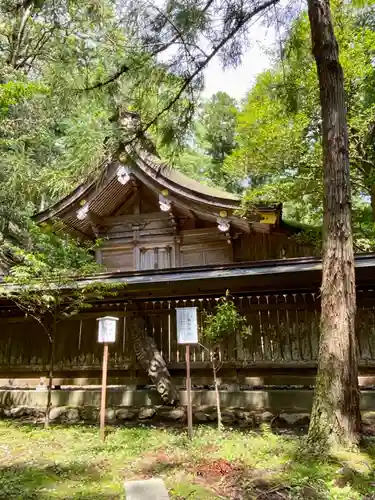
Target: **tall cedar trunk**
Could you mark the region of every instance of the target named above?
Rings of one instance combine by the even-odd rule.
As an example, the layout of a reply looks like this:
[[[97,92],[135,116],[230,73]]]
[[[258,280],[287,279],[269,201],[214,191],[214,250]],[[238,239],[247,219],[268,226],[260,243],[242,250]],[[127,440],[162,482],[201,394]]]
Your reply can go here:
[[[372,220],[375,221],[375,185],[372,185],[371,188],[371,200],[372,216]]]
[[[136,355],[138,361],[156,387],[164,403],[174,405],[178,400],[178,394],[176,390],[164,359],[162,355],[159,351],[153,339],[145,333],[145,322],[139,315],[135,315],[132,320],[130,326],[133,345]]]
[[[308,9],[311,29],[312,49],[316,62],[320,88],[323,140],[324,200],[323,249],[323,269],[321,293],[321,332],[317,379],[309,432],[309,441],[311,445],[321,444],[330,446],[339,445],[350,446],[358,442],[361,425],[359,406],[358,371],[357,364],[357,345],[355,331],[355,314],[356,308],[354,260],[351,224],[351,201],[346,111],[342,69],[338,56],[338,47],[333,28],[329,0],[308,0]]]

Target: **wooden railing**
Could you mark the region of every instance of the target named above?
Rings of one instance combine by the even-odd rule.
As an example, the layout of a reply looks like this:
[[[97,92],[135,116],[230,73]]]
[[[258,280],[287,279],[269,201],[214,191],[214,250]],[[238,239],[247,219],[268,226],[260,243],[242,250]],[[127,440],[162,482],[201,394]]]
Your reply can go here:
[[[235,300],[238,310],[247,320],[248,332],[245,337],[238,335],[228,337],[219,347],[219,357],[225,363],[239,366],[268,365],[301,365],[315,363],[318,355],[320,300],[319,293],[295,293],[250,295],[236,296]],[[107,313],[116,315],[120,317],[117,341],[110,349],[110,367],[122,370],[135,369],[136,365],[129,329],[134,314],[134,308],[123,303],[112,303],[104,309],[94,308],[85,314],[60,323],[56,340],[55,367],[60,370],[87,370],[101,367],[102,346],[97,342],[96,317]],[[35,321],[12,318],[0,322],[0,371],[14,370],[43,371],[48,363],[48,339]],[[214,312],[219,296],[174,300],[158,300],[138,302],[137,307],[145,319],[148,334],[152,336],[170,367],[182,366],[185,362],[185,348],[177,345],[175,307],[197,306],[200,319],[203,311]],[[359,356],[362,363],[375,364],[375,292],[371,290],[358,291],[357,329]],[[198,345],[191,349],[191,361],[196,368],[209,362],[209,353],[205,347]],[[200,329],[203,323],[199,320]]]

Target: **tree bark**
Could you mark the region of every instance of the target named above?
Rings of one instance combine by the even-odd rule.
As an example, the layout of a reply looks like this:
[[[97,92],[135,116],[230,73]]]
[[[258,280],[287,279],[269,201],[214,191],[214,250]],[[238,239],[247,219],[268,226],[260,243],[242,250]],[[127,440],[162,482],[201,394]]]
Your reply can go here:
[[[372,219],[375,223],[375,185],[372,185],[371,188],[371,201],[372,215]]]
[[[323,260],[321,296],[321,331],[317,378],[308,439],[310,444],[332,447],[337,445],[352,446],[358,443],[361,426],[359,399],[357,356],[357,345],[355,331],[355,317],[356,305],[354,260],[351,221],[351,202],[347,127],[345,99],[342,68],[339,62],[338,47],[333,28],[329,0],[308,0],[308,10],[310,22],[313,54],[316,61],[320,90],[322,125],[324,188]]]
[[[215,359],[212,359],[213,374],[215,391],[216,400],[217,412],[218,427],[218,431],[221,431],[223,428],[222,419],[221,408],[220,397],[219,386],[217,376],[218,366]]]
[[[133,316],[130,327],[133,344],[137,359],[141,366],[147,373],[151,380],[155,385],[164,403],[174,405],[178,400],[178,394],[176,390],[164,359],[157,347],[153,339],[145,334],[145,324],[140,312]]]

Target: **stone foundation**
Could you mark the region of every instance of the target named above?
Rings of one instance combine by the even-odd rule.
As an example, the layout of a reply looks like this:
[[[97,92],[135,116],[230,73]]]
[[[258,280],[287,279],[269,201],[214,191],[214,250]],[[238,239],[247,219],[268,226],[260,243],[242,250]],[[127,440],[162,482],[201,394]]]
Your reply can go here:
[[[230,426],[255,428],[264,422],[276,427],[303,428],[308,426],[313,394],[312,390],[299,389],[277,390],[234,391],[220,391],[223,424]],[[155,390],[114,389],[109,387],[107,395],[106,423],[116,425],[147,423],[155,424],[164,423],[186,425],[186,391],[180,391],[180,407],[169,407],[160,405],[160,397]],[[52,390],[52,406],[49,419],[54,423],[71,424],[78,423],[97,424],[99,420],[100,390],[96,389],[80,390]],[[19,419],[37,423],[44,420],[47,397],[47,391],[23,390],[0,390],[0,418]],[[216,398],[214,391],[200,390],[192,390],[193,418],[195,423],[209,423],[213,424],[217,421]],[[361,405],[365,426],[375,427],[375,391],[361,391]]]
[[[106,408],[106,423],[112,425],[128,423],[179,423],[187,423],[186,406],[173,407],[159,406],[147,406],[142,408],[126,407]],[[279,415],[266,411],[253,411],[243,408],[232,408],[222,409],[222,422],[228,425],[256,427],[264,423],[270,423],[282,426],[299,426],[308,425],[309,419],[309,414],[283,413]],[[68,424],[84,423],[89,424],[97,424],[99,420],[99,411],[97,407],[76,407],[61,406],[51,408],[50,415],[50,421],[55,423]],[[45,412],[42,408],[21,407],[0,408],[0,418],[13,419],[21,419],[36,423],[44,420]],[[215,406],[199,406],[193,408],[193,419],[195,423],[215,423],[217,419],[217,411]]]
[[[106,425],[147,424],[187,424],[186,406],[173,407],[159,406],[150,406],[138,408],[126,407],[106,408]],[[222,421],[226,426],[256,428],[263,424],[268,424],[274,427],[283,428],[296,428],[303,429],[308,427],[310,417],[309,413],[291,413],[287,412],[277,413],[272,413],[268,411],[253,411],[243,408],[231,408],[222,409]],[[58,424],[99,424],[99,411],[97,407],[72,407],[62,406],[52,408],[50,412],[50,422]],[[44,421],[45,411],[39,408],[21,407],[0,408],[0,418],[11,419],[20,419],[32,423],[40,423]],[[194,423],[216,424],[217,420],[217,412],[216,407],[210,406],[193,407],[193,417]],[[375,427],[375,412],[362,412],[365,432]]]

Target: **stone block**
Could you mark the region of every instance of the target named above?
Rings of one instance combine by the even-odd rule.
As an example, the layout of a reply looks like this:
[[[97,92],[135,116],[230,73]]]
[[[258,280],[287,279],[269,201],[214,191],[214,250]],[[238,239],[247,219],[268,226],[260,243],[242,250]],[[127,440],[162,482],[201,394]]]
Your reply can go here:
[[[371,425],[375,425],[375,411],[367,411],[362,413],[362,420],[364,424]]]
[[[116,419],[119,420],[125,421],[126,420],[132,420],[136,419],[138,411],[136,409],[132,408],[122,408],[116,410]]]
[[[10,417],[15,418],[19,418],[24,416],[27,415],[27,408],[23,407],[16,407],[10,409]]]
[[[155,408],[151,407],[144,407],[142,408],[141,408],[138,415],[138,419],[143,420],[149,419],[153,418],[156,413],[156,412]]]
[[[267,411],[266,411],[259,414],[256,419],[258,423],[269,423],[274,419],[274,415],[271,413]]]
[[[162,480],[158,478],[153,478],[153,479],[125,482],[125,496],[126,500],[169,500],[168,492]]]
[[[105,411],[105,421],[108,423],[114,423],[116,420],[116,413],[115,409],[111,408],[107,408]]]
[[[279,416],[280,419],[285,421],[288,425],[293,426],[297,426],[308,425],[309,423],[310,417],[309,419],[309,414],[289,413],[281,413]]]
[[[68,408],[65,414],[63,415],[62,420],[63,422],[68,423],[76,423],[80,421],[80,419],[79,410],[76,408]]]
[[[68,409],[67,407],[53,407],[55,408],[51,408],[49,414],[49,421],[52,422],[60,422],[65,415]]]
[[[217,411],[216,407],[200,407],[197,409],[193,409],[193,418],[199,422],[211,422],[217,420]]]
[[[253,413],[242,408],[235,410],[235,414],[238,421],[244,423],[254,425],[255,423],[255,417]]]
[[[232,424],[236,422],[236,413],[234,409],[226,409],[222,410],[222,422],[225,423]]]
[[[178,407],[174,408],[166,407],[160,407],[157,411],[157,416],[162,420],[176,421],[183,420],[185,417],[185,407]]]
[[[89,423],[97,423],[99,420],[99,409],[96,407],[89,406],[85,406],[79,409],[80,415],[80,420]]]

